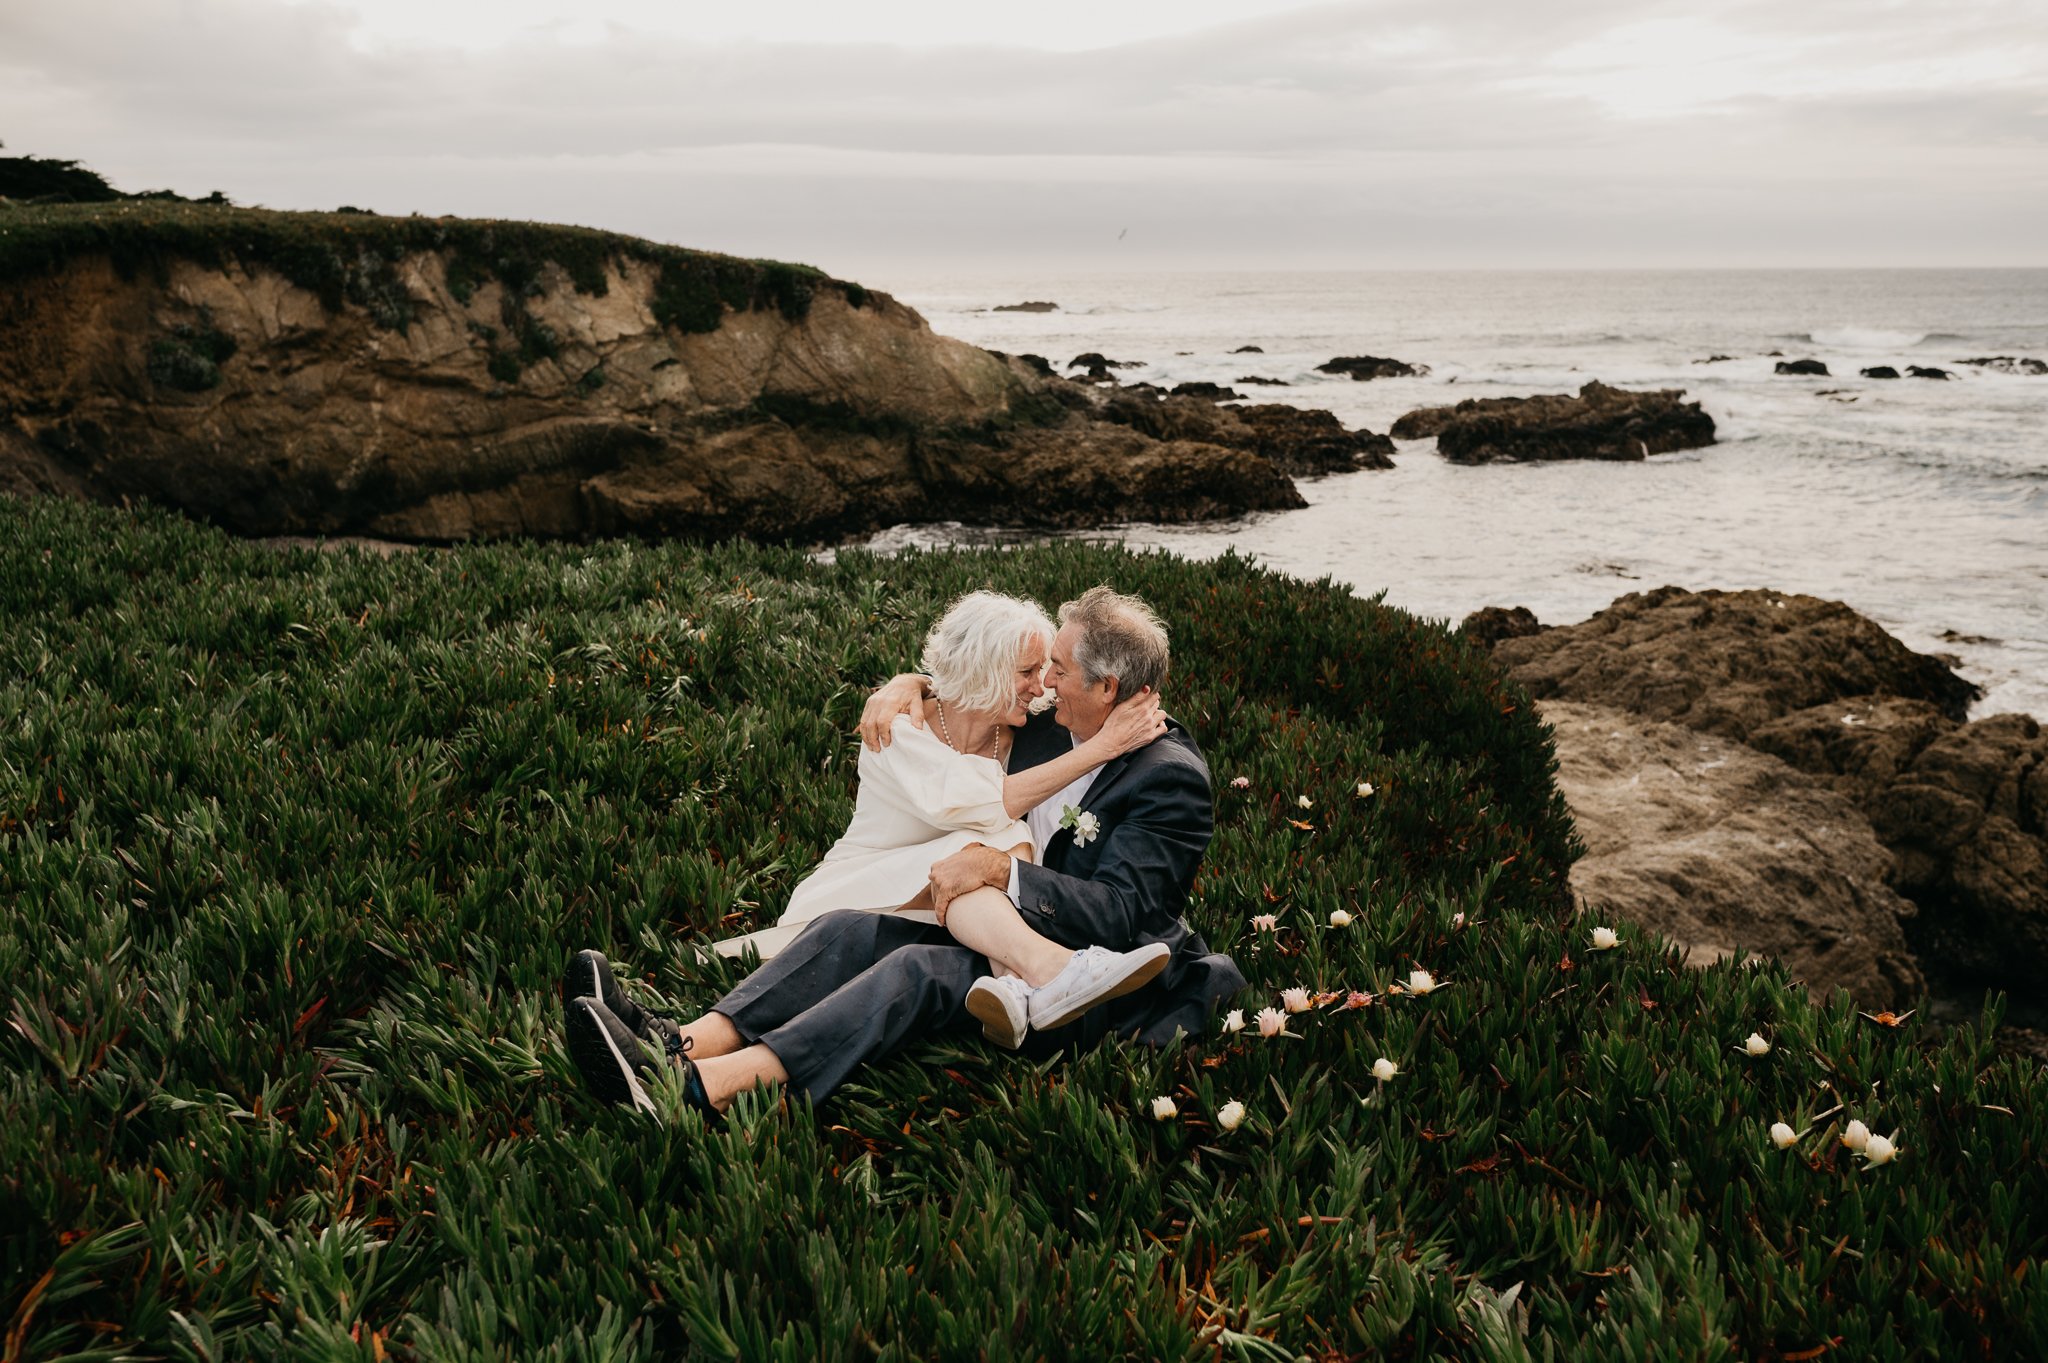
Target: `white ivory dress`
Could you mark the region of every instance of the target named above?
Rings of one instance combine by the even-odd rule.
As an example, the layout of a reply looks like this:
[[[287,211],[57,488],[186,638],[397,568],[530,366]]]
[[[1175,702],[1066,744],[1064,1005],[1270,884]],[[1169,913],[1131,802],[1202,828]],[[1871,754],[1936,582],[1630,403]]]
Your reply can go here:
[[[926,887],[932,864],[976,841],[1006,850],[1032,841],[1028,825],[1006,813],[1003,798],[1004,767],[992,758],[959,754],[928,727],[920,728],[903,715],[893,723],[891,745],[877,753],[860,747],[855,810],[847,831],[792,894],[786,910],[774,926],[710,945],[719,956],[738,956],[751,946],[767,961],[788,945],[814,917],[840,909],[892,913]],[[930,910],[908,910],[905,916],[933,924],[938,920]]]

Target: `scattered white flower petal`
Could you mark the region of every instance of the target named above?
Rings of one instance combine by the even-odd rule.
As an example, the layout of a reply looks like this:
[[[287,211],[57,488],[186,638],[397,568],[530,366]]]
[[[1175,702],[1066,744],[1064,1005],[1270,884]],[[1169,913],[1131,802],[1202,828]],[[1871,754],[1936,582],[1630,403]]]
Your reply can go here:
[[[1282,991],[1281,1000],[1283,1008],[1289,1013],[1299,1013],[1307,1011],[1310,1006],[1309,992],[1303,987],[1294,987]]]
[[[1350,926],[1354,920],[1352,914],[1343,908],[1333,909],[1329,916],[1329,925],[1335,928],[1342,928]]]
[[[1425,995],[1431,992],[1438,986],[1432,974],[1426,970],[1416,968],[1409,973],[1406,983],[1407,992],[1418,995]]]
[[[1868,1166],[1877,1166],[1888,1162],[1896,1156],[1897,1150],[1893,1139],[1882,1135],[1872,1134],[1868,1138],[1863,1151]]]
[[[1452,925],[1454,929],[1462,929],[1465,923],[1466,914],[1462,911],[1459,911],[1453,914]]]
[[[1274,931],[1277,926],[1277,914],[1267,913],[1253,916],[1251,922],[1255,931]]]
[[[1230,784],[1233,789],[1241,790],[1248,789],[1251,784],[1249,777],[1240,775],[1232,779]]]
[[[1794,1144],[1797,1140],[1797,1136],[1793,1129],[1787,1123],[1780,1121],[1773,1124],[1770,1129],[1770,1136],[1775,1146],[1780,1149],[1784,1149]]]
[[[1152,1099],[1152,1115],[1156,1121],[1165,1121],[1175,1118],[1178,1114],[1177,1105],[1171,1097],[1162,1096]]]
[[[1745,1039],[1744,1048],[1747,1053],[1752,1056],[1761,1056],[1767,1054],[1771,1049],[1771,1043],[1758,1033],[1753,1032]]]
[[[1246,1108],[1241,1102],[1232,1100],[1219,1109],[1216,1115],[1217,1125],[1224,1131],[1234,1131],[1240,1126],[1246,1114]]]
[[[1311,808],[1314,805],[1312,799],[1304,794],[1297,797],[1297,805],[1304,810]]]
[[[1598,926],[1592,930],[1592,948],[1596,950],[1609,950],[1615,948],[1619,942],[1619,937],[1615,930],[1606,926]]]
[[[1268,1038],[1284,1034],[1286,1030],[1285,1016],[1280,1010],[1268,1007],[1260,1010],[1256,1019],[1261,1035]]]
[[[1370,798],[1375,792],[1374,786],[1368,782],[1359,782],[1356,788],[1356,795],[1360,798]]]
[[[1868,1142],[1873,1138],[1865,1122],[1853,1119],[1846,1125],[1841,1137],[1842,1144],[1853,1151],[1862,1152],[1866,1150]]]
[[[1245,1025],[1245,1018],[1242,1009],[1233,1009],[1228,1014],[1222,1024],[1223,1031],[1227,1033],[1236,1033],[1242,1031]]]
[[[1392,1080],[1399,1071],[1399,1067],[1392,1061],[1384,1057],[1380,1057],[1373,1063],[1371,1071],[1375,1079],[1384,1082]]]

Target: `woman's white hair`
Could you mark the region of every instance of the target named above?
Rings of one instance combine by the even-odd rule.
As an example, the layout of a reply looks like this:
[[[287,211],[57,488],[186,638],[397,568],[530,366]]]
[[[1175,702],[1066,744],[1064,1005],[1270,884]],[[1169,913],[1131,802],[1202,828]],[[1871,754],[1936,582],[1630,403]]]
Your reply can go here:
[[[1057,631],[1045,611],[1034,603],[987,591],[976,591],[958,598],[933,627],[924,641],[920,667],[931,677],[933,690],[941,700],[970,711],[1001,714],[1010,710],[1016,693],[1016,673],[1020,648],[1028,639],[1039,638],[1049,642]]]

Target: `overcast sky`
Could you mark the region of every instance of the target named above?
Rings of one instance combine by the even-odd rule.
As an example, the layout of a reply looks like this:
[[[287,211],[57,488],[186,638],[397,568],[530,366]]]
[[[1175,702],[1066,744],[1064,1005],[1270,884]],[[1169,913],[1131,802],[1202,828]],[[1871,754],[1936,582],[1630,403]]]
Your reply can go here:
[[[10,153],[79,158],[126,189],[168,187],[286,209],[338,206],[577,222],[736,253],[796,259],[887,286],[890,273],[939,267],[1115,269],[1797,265],[2048,265],[2048,0],[1686,0],[1379,0],[1307,5],[1257,0],[1037,0],[1030,3],[611,0],[0,0],[0,136]]]

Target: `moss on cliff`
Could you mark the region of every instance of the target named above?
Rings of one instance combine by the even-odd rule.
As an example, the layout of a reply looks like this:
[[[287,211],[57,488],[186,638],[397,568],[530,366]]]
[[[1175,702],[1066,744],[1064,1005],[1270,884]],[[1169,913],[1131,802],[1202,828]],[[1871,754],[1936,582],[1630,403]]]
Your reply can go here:
[[[601,296],[608,291],[608,268],[615,262],[637,259],[659,267],[659,282],[649,303],[662,323],[689,332],[715,331],[726,310],[776,309],[792,321],[802,321],[820,289],[835,289],[855,307],[866,305],[870,292],[807,266],[725,256],[582,227],[510,221],[386,216],[363,213],[302,213],[191,204],[127,201],[114,203],[13,207],[0,211],[0,286],[54,273],[81,258],[107,256],[125,279],[146,272],[162,277],[175,261],[269,267],[317,295],[331,312],[349,303],[366,308],[381,326],[401,331],[412,318],[411,303],[395,268],[409,254],[434,251],[445,256],[449,291],[465,303],[483,283],[496,280],[514,297],[531,296],[549,262],[562,268],[579,292]]]

